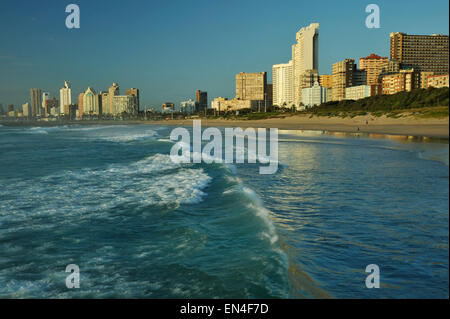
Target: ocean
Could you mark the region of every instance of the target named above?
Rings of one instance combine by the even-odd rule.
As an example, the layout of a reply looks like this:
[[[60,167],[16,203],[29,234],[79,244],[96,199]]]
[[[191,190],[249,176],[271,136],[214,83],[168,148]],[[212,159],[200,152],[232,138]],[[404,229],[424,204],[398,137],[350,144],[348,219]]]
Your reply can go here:
[[[177,164],[170,161],[170,149],[174,143],[169,140],[172,127],[149,125],[71,125],[50,127],[0,127],[0,298],[449,298],[449,259],[449,141],[420,141],[410,138],[304,131],[279,131],[279,168],[275,175],[259,175],[259,164]],[[380,270],[380,289],[368,289],[365,284],[368,264],[377,264]],[[74,263],[80,268],[80,289],[66,288],[66,267]]]

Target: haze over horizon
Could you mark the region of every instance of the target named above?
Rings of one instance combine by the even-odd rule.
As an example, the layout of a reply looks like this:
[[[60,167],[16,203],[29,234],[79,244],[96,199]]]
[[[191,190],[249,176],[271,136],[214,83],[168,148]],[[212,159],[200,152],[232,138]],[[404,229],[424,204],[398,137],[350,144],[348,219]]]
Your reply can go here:
[[[198,0],[194,2],[179,1],[161,2],[138,0],[124,2],[119,0],[75,1],[81,11],[81,28],[69,30],[65,25],[66,16],[65,7],[70,3],[52,0],[33,2],[5,0],[0,5],[2,47],[0,57],[0,105],[13,104],[17,107],[30,100],[30,88],[40,88],[59,99],[59,89],[67,79],[72,82],[72,99],[91,85],[96,91],[105,90],[115,81],[120,85],[121,93],[132,87],[140,88],[141,106],[158,107],[169,100],[178,106],[180,101],[195,97],[195,89],[207,90],[209,100],[219,96],[231,98],[235,95],[234,81],[235,73],[268,71],[268,78],[271,83],[272,65],[289,61],[291,57],[291,45],[295,43],[295,34],[301,28],[313,22],[320,22],[319,41],[319,74],[330,74],[332,63],[348,58],[358,59],[373,53],[389,57],[389,35],[392,31],[419,34],[449,33],[448,1],[439,0],[421,1],[346,1],[345,5],[331,0],[316,3],[289,0],[266,3],[256,0],[244,1],[212,1]],[[371,3],[379,4],[381,11],[381,29],[366,29],[365,22],[367,15],[364,8]]]

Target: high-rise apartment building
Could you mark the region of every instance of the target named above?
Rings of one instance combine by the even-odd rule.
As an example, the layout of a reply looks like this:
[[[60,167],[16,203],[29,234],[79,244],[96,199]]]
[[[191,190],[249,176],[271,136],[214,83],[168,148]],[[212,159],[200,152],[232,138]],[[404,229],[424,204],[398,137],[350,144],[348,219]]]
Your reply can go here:
[[[207,109],[208,103],[208,99],[207,92],[199,90],[197,90],[196,93],[196,112],[203,112]]]
[[[390,59],[388,63],[388,73],[398,73],[400,70],[400,66],[401,66],[399,61],[398,60],[394,60]]]
[[[59,102],[54,96],[52,99],[47,101],[47,110],[48,114],[55,115],[57,115],[59,112]]]
[[[242,72],[236,75],[236,99],[245,100],[265,100],[267,91],[267,72],[253,73],[244,73]]]
[[[305,70],[301,76],[300,78],[301,78],[300,84],[302,88],[302,90],[305,88],[310,88],[314,86],[316,82],[319,82],[319,78],[318,71],[317,69],[311,69],[309,70]]]
[[[319,78],[319,82],[320,86],[327,88],[327,89],[331,89],[333,81],[332,82],[333,77],[331,73],[330,75],[320,75]]]
[[[94,90],[90,87],[88,87],[88,89],[84,92],[83,101],[83,114],[98,115],[100,114],[99,101],[99,97]]]
[[[137,113],[137,101],[135,96],[121,95],[116,95],[112,97],[113,104],[112,102],[112,114],[118,116],[116,115],[121,115],[122,113],[126,113],[132,115],[138,114]]]
[[[118,84],[114,82],[112,86],[109,87],[108,92],[108,101],[105,114],[116,114],[116,113],[113,108],[113,104],[114,96],[118,96],[119,94],[119,86]]]
[[[139,89],[133,88],[126,90],[125,94],[129,96],[135,96],[136,98],[136,103],[138,113],[139,111]]]
[[[194,100],[190,99],[189,100],[183,101],[180,104],[181,109],[183,113],[188,114],[192,114],[195,110],[196,103]]]
[[[332,93],[332,101],[340,101],[345,99],[345,89],[348,87],[353,86],[353,73],[356,68],[355,64],[353,59],[345,59],[344,61],[338,62],[333,64],[332,69],[333,76]]]
[[[67,105],[71,105],[72,103],[71,94],[71,90],[70,81],[65,81],[64,86],[64,87],[60,89],[60,113],[63,115],[66,109],[65,106]]]
[[[449,74],[449,39],[448,35],[437,34],[429,35],[409,35],[405,33],[396,32],[390,34],[390,56],[391,60],[398,60],[401,64],[401,69],[413,68],[417,71],[426,71],[433,72],[438,75],[441,74]]]
[[[304,80],[304,73],[308,70],[319,70],[319,23],[311,23],[310,25],[299,30],[296,34],[297,43],[292,46],[293,76],[293,85],[294,103],[298,108],[303,99],[301,98]]]
[[[265,107],[271,107],[273,104],[273,84],[269,83],[268,83],[266,87],[266,92],[265,101],[264,103]]]
[[[102,113],[103,115],[108,114],[112,114],[111,110],[109,108],[109,93],[107,92],[103,92],[103,90],[100,94],[100,98],[102,107]]]
[[[44,92],[42,95],[42,105],[41,109],[42,111],[42,115],[48,116],[47,109],[47,102],[50,98],[50,94],[48,92]]]
[[[82,118],[84,113],[84,92],[83,92],[79,94],[78,99],[78,117]]]
[[[31,108],[28,102],[22,105],[23,112],[23,116],[28,118],[31,117]]]
[[[373,85],[380,84],[381,80],[380,75],[385,72],[388,72],[389,68],[389,61],[388,57],[382,57],[378,55],[372,53],[372,54],[366,57],[360,58],[360,70],[364,70],[366,73],[366,85]]]
[[[293,64],[292,60],[287,63],[273,65],[272,69],[273,81],[272,86],[273,84],[273,104],[282,107],[290,107],[294,104],[293,87]]]
[[[31,116],[40,116],[41,114],[41,107],[42,103],[41,96],[41,90],[36,88],[32,88],[30,91],[31,105]]]
[[[358,70],[355,63],[353,72],[352,85],[355,86],[366,85],[367,83],[367,74],[366,70]]]

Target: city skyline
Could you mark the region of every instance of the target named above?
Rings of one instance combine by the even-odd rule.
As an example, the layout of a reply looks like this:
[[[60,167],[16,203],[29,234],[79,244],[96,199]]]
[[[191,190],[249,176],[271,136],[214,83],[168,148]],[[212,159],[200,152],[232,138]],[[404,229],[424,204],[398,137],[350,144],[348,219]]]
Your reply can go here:
[[[111,68],[112,58],[117,58],[116,50],[101,54],[95,50],[86,53],[82,48],[93,41],[92,36],[82,39],[91,31],[96,35],[95,21],[89,9],[95,10],[95,5],[80,1],[81,15],[81,30],[67,30],[63,25],[65,15],[62,4],[44,6],[50,11],[44,13],[40,7],[31,15],[12,7],[10,2],[2,4],[2,11],[7,16],[1,21],[15,25],[20,20],[32,19],[24,26],[13,31],[13,35],[22,35],[23,40],[29,39],[30,35],[22,33],[27,26],[36,22],[39,26],[30,32],[35,35],[44,29],[51,32],[42,34],[42,44],[51,43],[47,36],[63,40],[66,51],[57,50],[49,51],[48,57],[42,52],[29,52],[23,48],[24,43],[11,39],[3,27],[2,36],[9,44],[0,58],[0,70],[9,77],[0,79],[0,102],[4,105],[14,104],[16,108],[29,101],[29,88],[38,88],[58,99],[60,86],[66,80],[71,80],[73,100],[89,86],[98,91],[106,90],[112,82],[119,82],[124,87],[138,87],[141,91],[141,106],[156,107],[169,100],[178,106],[181,101],[194,97],[197,88],[207,91],[211,101],[216,96],[233,97],[235,89],[233,83],[234,75],[240,72],[268,72],[268,78],[272,80],[272,65],[289,61],[291,57],[290,47],[295,43],[295,34],[303,27],[315,22],[320,23],[319,74],[330,74],[332,64],[347,58],[358,60],[372,53],[389,57],[389,34],[394,31],[415,34],[448,33],[448,15],[440,15],[441,19],[422,19],[428,23],[405,21],[419,14],[441,14],[441,10],[430,10],[431,5],[416,11],[411,7],[422,8],[423,4],[409,2],[412,14],[407,18],[396,15],[394,7],[399,5],[380,1],[381,15],[381,29],[368,29],[363,25],[367,15],[364,11],[366,4],[357,3],[349,10],[337,10],[334,14],[352,17],[345,27],[337,24],[339,19],[322,12],[317,5],[307,5],[312,15],[306,18],[304,13],[298,13],[297,23],[293,13],[286,13],[286,18],[276,27],[273,22],[257,23],[255,27],[244,28],[247,36],[253,35],[249,42],[255,49],[244,55],[242,51],[248,51],[248,45],[239,37],[238,42],[244,50],[232,42],[233,34],[225,34],[220,43],[212,39],[192,43],[193,52],[182,51],[187,46],[186,39],[173,38],[174,44],[157,36],[158,30],[152,30],[154,36],[162,42],[141,40],[134,43],[134,47],[129,46],[136,40],[141,31],[133,33],[129,27],[119,30],[116,42],[131,48],[124,55],[122,47],[117,50],[122,53],[116,67]],[[44,24],[41,19],[55,10],[62,20]],[[159,29],[164,35],[176,35],[171,27]],[[212,16],[227,6],[215,4]],[[98,11],[102,22],[111,12]],[[166,50],[167,56],[157,65],[161,52]],[[156,8],[162,12],[173,8],[169,5]],[[233,12],[224,11],[224,15],[239,19]],[[22,17],[17,21],[10,19],[20,13]],[[147,58],[139,49],[149,49]],[[199,24],[193,22],[191,28],[200,28]],[[201,2],[206,9],[211,9],[211,5]],[[47,28],[54,25],[59,27],[52,31]],[[211,41],[212,49],[204,51]],[[250,13],[247,3],[244,12]],[[159,47],[164,40],[167,47]],[[180,46],[181,51],[176,50],[176,43]],[[214,25],[214,30],[223,24]],[[106,27],[107,23],[102,23],[101,28]],[[104,39],[99,38],[97,42],[102,43]],[[185,32],[178,28],[180,35]],[[224,30],[216,30],[223,35]],[[361,43],[360,38],[368,38]],[[338,6],[330,3],[328,7]],[[36,5],[30,4],[30,10]],[[147,5],[138,1],[139,5]],[[287,2],[295,7],[295,3]],[[44,62],[52,57],[52,61]]]

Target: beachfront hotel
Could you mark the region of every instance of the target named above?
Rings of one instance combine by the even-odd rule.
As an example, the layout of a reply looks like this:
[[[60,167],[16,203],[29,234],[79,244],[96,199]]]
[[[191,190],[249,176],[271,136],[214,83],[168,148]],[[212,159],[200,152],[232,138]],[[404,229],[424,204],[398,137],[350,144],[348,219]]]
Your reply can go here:
[[[326,75],[319,75],[319,84],[323,87],[327,88],[328,89],[332,89],[333,82],[332,81],[333,77],[332,74],[328,74]]]
[[[236,74],[236,99],[245,100],[265,100],[267,91],[267,72],[253,73],[247,73],[241,72],[238,74]]]
[[[413,89],[420,88],[420,73],[412,69],[409,70],[402,70],[398,73],[391,74],[387,74],[382,76],[382,94],[390,95],[405,91],[412,91]]]
[[[206,91],[198,90],[196,92],[196,101],[195,108],[197,112],[202,112],[206,110],[208,105],[208,96]]]
[[[127,90],[126,91],[126,95],[129,96],[134,96],[136,99],[136,104],[137,112],[139,112],[140,108],[140,94],[139,89],[135,88],[131,88]]]
[[[31,108],[28,102],[22,105],[22,110],[23,110],[22,112],[24,117],[30,117],[31,115]]]
[[[273,104],[280,107],[285,106],[289,107],[295,105],[299,110],[302,103],[302,90],[305,88],[310,88],[314,86],[315,82],[319,81],[318,69],[319,65],[319,23],[311,23],[309,26],[301,28],[296,34],[296,39],[297,43],[293,44],[291,49],[292,59],[287,63],[276,64],[272,66],[273,76],[273,88],[272,93]]]
[[[304,75],[307,70],[318,70],[319,66],[319,23],[312,23],[308,26],[300,29],[296,34],[297,43],[292,46],[293,76],[293,86],[294,102],[297,107],[299,107],[302,100],[301,96],[304,83]]]
[[[106,103],[105,114],[113,114],[113,97],[119,95],[119,86],[115,81],[112,86],[110,86],[108,90],[108,94],[107,95],[102,95],[102,100],[104,96],[106,97]]]
[[[84,92],[83,97],[82,106],[83,110],[82,113],[85,114],[95,115],[99,115],[101,112],[100,113],[101,108],[99,104],[99,95],[96,94],[95,89],[94,91],[91,87],[87,87],[89,88]],[[79,107],[80,109],[80,104]]]
[[[366,57],[360,58],[360,70],[365,70],[367,75],[366,80],[366,85],[375,85],[380,83],[380,75],[383,73],[388,71],[389,67],[389,61],[388,57],[382,57],[373,53],[371,55]]]
[[[272,69],[273,81],[272,79],[273,91],[273,104],[282,107],[282,106],[291,107],[294,101],[293,96],[293,63],[291,59],[288,63],[279,64],[273,65]]]
[[[33,88],[31,89],[30,89],[31,109],[31,113],[33,117],[36,116],[41,115],[41,90],[37,88]]]
[[[325,88],[319,85],[319,81],[318,83],[317,80],[311,88],[306,88],[302,89],[302,100],[303,108],[306,108],[319,105],[327,102],[327,88]]]
[[[66,105],[70,105],[72,104],[71,91],[70,81],[65,81],[64,86],[64,87],[60,89],[60,113],[63,114],[64,114]]]
[[[50,98],[50,93],[46,92],[43,92],[42,95],[42,105],[41,109],[42,115],[46,116],[48,115],[46,106],[47,104],[47,102]]]
[[[112,114],[117,116],[123,113],[133,114],[133,115],[137,114],[138,110],[137,109],[137,97],[135,96],[121,95],[116,95],[112,97]]]
[[[353,59],[345,59],[345,60],[333,64],[332,69],[332,84],[332,101],[340,101],[345,99],[345,89],[348,87],[353,86],[353,72],[355,68],[355,64]]]
[[[443,75],[432,75],[427,77],[427,88],[431,87],[438,88],[449,87],[449,75],[447,74]]]
[[[397,32],[390,34],[390,56],[391,60],[398,60],[401,64],[401,69],[413,68],[417,71],[426,71],[433,72],[437,75],[449,73],[449,39],[448,35],[437,34],[429,35],[409,35],[405,33]]]
[[[183,101],[180,103],[180,107],[183,113],[187,114],[191,114],[195,112],[195,109],[196,103],[194,100],[190,99]]]
[[[341,101],[346,99],[346,88],[356,86],[367,85],[367,70],[359,70],[353,59],[347,59],[333,64],[332,69],[332,101]]]
[[[348,100],[357,100],[377,95],[381,95],[381,85],[377,84],[373,84],[371,85],[362,85],[349,87],[345,89],[345,99]]]
[[[249,73],[240,72],[235,76],[236,84],[236,96],[232,100],[221,97],[215,98],[212,102],[212,109],[219,111],[237,111],[243,109],[249,109],[261,111],[270,106],[273,98],[271,93],[267,90],[273,90],[273,87],[267,84],[267,72]]]

